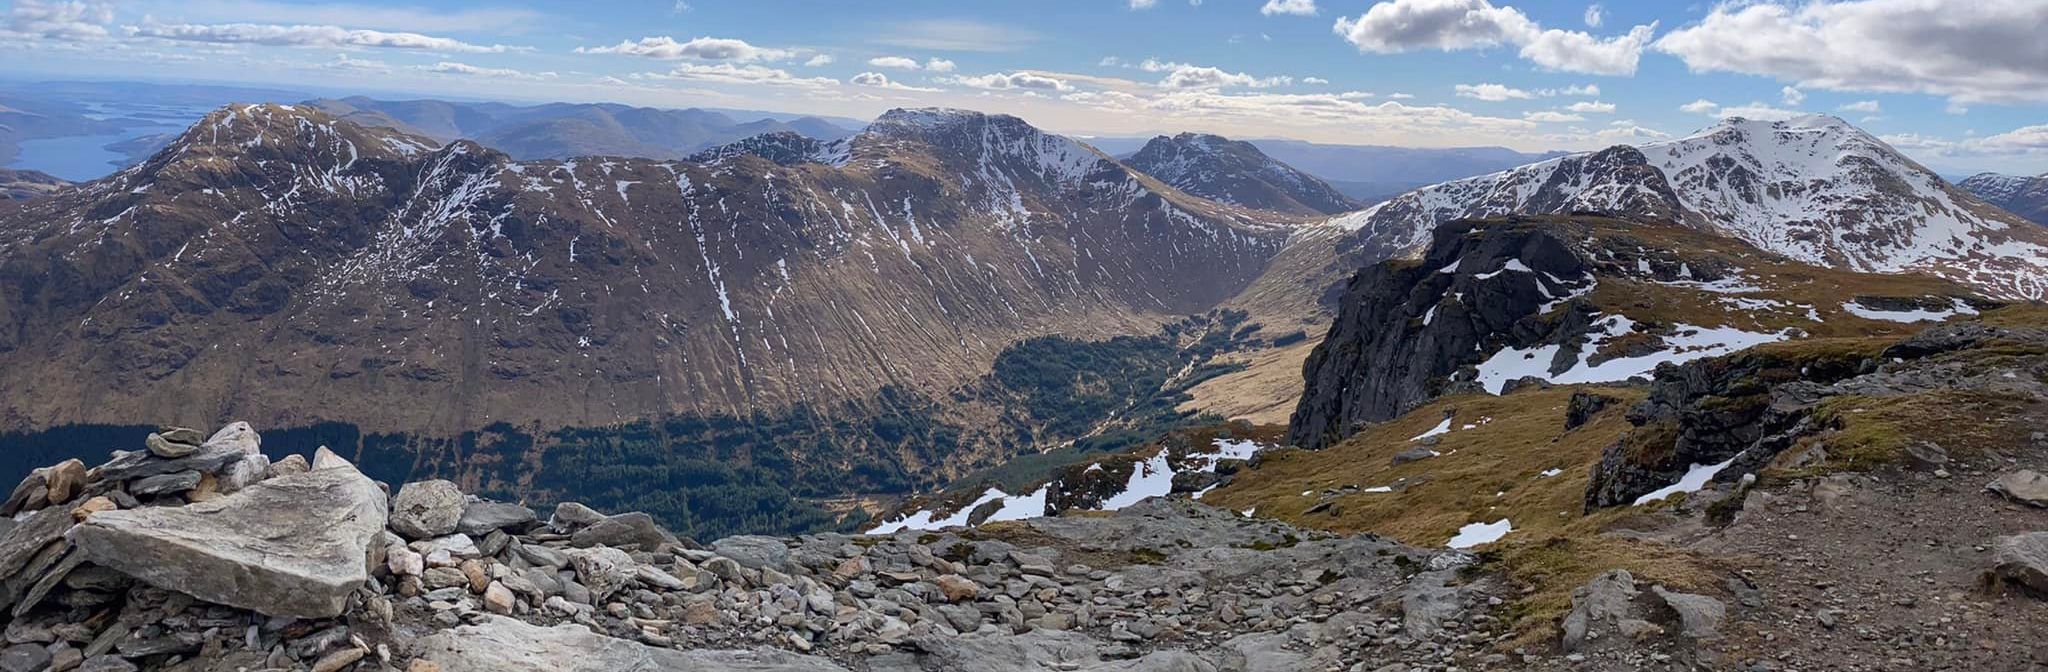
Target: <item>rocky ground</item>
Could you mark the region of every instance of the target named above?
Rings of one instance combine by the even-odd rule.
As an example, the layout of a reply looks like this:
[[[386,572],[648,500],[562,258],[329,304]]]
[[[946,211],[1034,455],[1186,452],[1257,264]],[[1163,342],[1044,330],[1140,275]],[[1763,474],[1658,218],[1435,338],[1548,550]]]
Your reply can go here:
[[[1179,500],[1154,499],[1111,515],[1074,515],[941,533],[906,532],[892,536],[730,537],[705,546],[671,536],[642,514],[603,515],[575,503],[559,504],[545,522],[521,505],[476,500],[443,480],[406,484],[392,495],[332,453],[268,463],[255,432],[239,422],[205,440],[193,430],[169,430],[91,470],[74,461],[39,471],[14,490],[0,527],[0,600],[9,608],[0,670],[532,670],[1290,670],[1489,669],[1540,663],[1548,652],[1499,650],[1510,634],[1492,614],[1512,596],[1467,553],[1407,547],[1375,536],[1318,533]]]

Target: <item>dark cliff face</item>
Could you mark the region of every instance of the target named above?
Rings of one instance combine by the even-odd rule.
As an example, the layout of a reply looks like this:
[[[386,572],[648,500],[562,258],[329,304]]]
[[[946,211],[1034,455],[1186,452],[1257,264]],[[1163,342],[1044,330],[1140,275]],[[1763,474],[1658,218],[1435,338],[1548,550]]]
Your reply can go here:
[[[1438,227],[1428,254],[1420,261],[1386,261],[1359,272],[1349,283],[1329,333],[1304,364],[1305,391],[1290,421],[1289,440],[1310,450],[1327,447],[1367,423],[1387,420],[1462,385],[1453,376],[1502,346],[1566,341],[1585,330],[1591,313],[1568,299],[1594,282],[1585,262],[1560,235],[1545,224],[1511,221],[1505,223],[1455,222]]]

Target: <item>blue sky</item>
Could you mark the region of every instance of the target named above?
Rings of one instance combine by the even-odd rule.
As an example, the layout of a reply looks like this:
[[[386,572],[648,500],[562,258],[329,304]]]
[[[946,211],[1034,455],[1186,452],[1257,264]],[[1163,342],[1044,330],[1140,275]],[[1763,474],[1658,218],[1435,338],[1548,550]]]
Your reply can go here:
[[[0,77],[121,78],[309,86],[390,94],[515,100],[612,101],[669,107],[737,107],[867,118],[894,106],[945,105],[1016,114],[1051,130],[1080,135],[1134,135],[1189,130],[1339,143],[1420,146],[1502,145],[1524,150],[1583,149],[1685,135],[1727,114],[1767,117],[1819,112],[1843,116],[1939,169],[2043,173],[2048,164],[2048,43],[2034,34],[2048,19],[2044,0],[1750,0],[1736,3],[1431,0],[1032,0],[533,2],[285,2],[273,0],[14,0],[0,3]]]

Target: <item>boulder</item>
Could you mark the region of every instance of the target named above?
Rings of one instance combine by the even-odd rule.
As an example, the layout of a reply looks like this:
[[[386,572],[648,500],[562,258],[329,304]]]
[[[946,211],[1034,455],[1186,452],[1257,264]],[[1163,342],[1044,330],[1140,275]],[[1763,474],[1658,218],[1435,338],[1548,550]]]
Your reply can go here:
[[[533,670],[560,672],[610,672],[618,670],[641,670],[649,672],[847,672],[845,668],[825,659],[766,648],[740,651],[699,649],[679,650],[652,647],[635,642],[596,634],[581,625],[563,625],[547,628],[496,615],[480,623],[441,631],[415,642],[412,654],[445,670],[461,670],[465,672],[527,672]]]
[[[532,509],[519,504],[485,501],[475,501],[467,504],[463,509],[457,523],[456,531],[473,536],[481,536],[500,529],[512,528],[516,531],[536,521],[536,516]]]
[[[204,442],[203,448],[232,450],[245,454],[260,454],[261,436],[246,422],[238,421],[225,426]]]
[[[712,550],[719,555],[733,560],[742,566],[750,569],[773,568],[780,570],[785,570],[790,553],[788,548],[780,538],[754,535],[741,535],[720,539],[713,544]]]
[[[1726,606],[1717,599],[1707,596],[1670,591],[1661,586],[1653,586],[1652,592],[1679,616],[1680,635],[1697,640],[1718,637],[1719,628],[1726,616]]]
[[[2048,532],[2031,532],[2017,535],[1999,537],[1994,544],[1993,566],[1990,578],[1999,583],[2017,586],[2038,596],[2048,598]]]
[[[455,532],[466,507],[464,495],[454,483],[446,480],[431,480],[408,483],[402,487],[391,503],[390,528],[409,539],[423,539],[443,536]]]
[[[159,433],[150,433],[145,438],[144,444],[148,452],[162,458],[173,459],[184,457],[199,450],[200,446],[195,444],[170,441]]]
[[[157,433],[161,438],[169,442],[196,446],[203,445],[207,436],[197,429],[182,427],[169,427],[160,429]]]
[[[276,616],[329,619],[343,612],[350,592],[365,582],[368,545],[382,532],[386,521],[385,497],[377,485],[345,461],[338,466],[262,481],[234,494],[194,505],[97,512],[67,534],[93,564],[108,567],[153,585],[209,601]]]
[[[1628,571],[1616,569],[1606,572],[1585,585],[1574,590],[1572,600],[1573,606],[1563,624],[1562,648],[1567,652],[1574,652],[1585,646],[1589,639],[1601,636],[1601,628],[1610,627],[1621,633],[1632,634],[1654,628],[1654,626],[1632,616],[1632,605],[1638,594],[1632,575]]]
[[[67,502],[82,491],[87,480],[87,469],[80,460],[73,458],[60,463],[50,468],[45,474],[46,495],[48,502],[54,505]]]
[[[637,565],[627,553],[616,548],[601,547],[590,549],[578,549],[570,553],[570,560],[580,582],[590,589],[594,605],[599,603],[635,580],[638,576]]]
[[[124,481],[186,471],[212,473],[231,462],[245,458],[246,454],[231,447],[204,447],[189,455],[174,459],[164,459],[146,451],[125,452],[116,450],[113,459],[98,468],[101,478],[111,481]]]
[[[550,524],[558,529],[570,530],[597,523],[605,519],[604,515],[585,505],[575,502],[563,502],[558,504],[550,520]]]
[[[128,484],[127,489],[130,494],[141,496],[157,496],[180,493],[192,490],[198,487],[202,479],[200,472],[194,471],[184,471],[174,473],[151,476],[138,479]]]
[[[608,517],[584,527],[573,534],[570,545],[581,548],[608,546],[625,548],[636,547],[650,552],[665,543],[672,545],[678,543],[678,539],[657,525],[647,513],[632,512]]]
[[[2048,507],[2048,477],[2036,472],[2024,469],[2002,475],[1986,486],[1986,490],[1993,492],[2013,501],[2036,507]],[[56,500],[53,486],[51,500]]]

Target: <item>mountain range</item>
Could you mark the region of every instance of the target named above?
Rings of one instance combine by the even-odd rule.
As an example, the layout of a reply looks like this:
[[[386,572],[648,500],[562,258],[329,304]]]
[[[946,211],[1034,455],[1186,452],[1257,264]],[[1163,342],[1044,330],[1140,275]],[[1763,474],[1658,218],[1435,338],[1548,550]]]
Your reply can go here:
[[[26,432],[152,417],[198,425],[238,418],[311,432],[393,477],[444,474],[489,492],[523,496],[625,481],[626,469],[647,469],[672,489],[607,489],[616,504],[715,517],[720,530],[772,523],[710,508],[721,499],[642,501],[729,486],[839,502],[841,513],[1046,449],[1125,445],[1214,408],[1290,408],[1304,357],[1342,304],[1347,278],[1373,262],[1418,255],[1440,223],[1470,216],[1594,212],[1732,238],[1797,263],[1865,272],[1930,271],[1990,296],[2038,292],[2044,257],[2031,227],[1938,179],[1840,120],[1817,118],[1777,124],[1733,119],[1685,140],[1561,157],[1496,174],[1430,186],[1351,214],[1326,186],[1249,145],[1211,136],[1166,136],[1124,161],[1008,116],[944,109],[892,110],[854,136],[828,141],[783,130],[696,152],[686,161],[597,157],[524,161],[485,146],[340,119],[322,105],[235,105],[209,114],[140,166],[0,210],[0,282],[20,289],[0,297],[0,426]]]
[[[1595,211],[1678,221],[1811,264],[1875,272],[1921,271],[1963,282],[1995,296],[2038,300],[2048,293],[2048,231],[1949,183],[1866,132],[1834,117],[1816,115],[1778,122],[1730,118],[1687,138],[1560,157],[1497,173],[1433,185],[1329,222],[1352,233],[1351,244],[1390,254],[1411,254],[1425,244],[1435,225],[1460,218]]]
[[[2037,224],[2048,225],[2048,175],[2030,177],[1992,173],[1981,173],[1963,180],[1956,185],[1974,194],[1985,201],[2025,218]]]
[[[336,118],[368,126],[388,127],[446,142],[467,138],[521,160],[564,159],[579,156],[623,156],[658,159],[680,159],[708,148],[757,135],[786,131],[829,142],[855,132],[838,123],[815,117],[739,119],[728,113],[704,109],[661,109],[611,104],[579,104],[559,103],[528,106],[431,100],[376,100],[359,96],[339,99],[317,99],[306,103]]]

